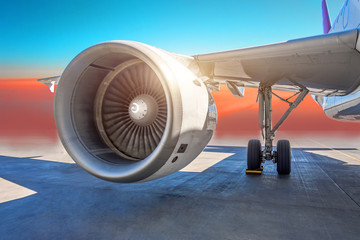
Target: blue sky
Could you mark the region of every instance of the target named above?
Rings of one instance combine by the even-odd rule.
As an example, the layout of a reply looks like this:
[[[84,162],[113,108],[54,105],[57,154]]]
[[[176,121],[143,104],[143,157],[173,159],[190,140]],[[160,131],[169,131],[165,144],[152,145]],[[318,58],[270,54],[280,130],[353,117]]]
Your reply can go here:
[[[40,77],[59,74],[69,61],[81,51],[94,44],[109,40],[130,40],[139,41],[171,51],[186,54],[192,54],[226,50],[282,41],[321,34],[322,30],[321,0],[248,0],[198,1],[194,0],[160,1],[121,0],[113,1],[108,0],[96,1],[91,0],[83,1],[76,0],[48,1],[39,1],[11,0],[2,2],[0,18],[0,28],[2,32],[0,39],[0,77]],[[343,0],[327,0],[331,19],[334,20],[343,4]]]

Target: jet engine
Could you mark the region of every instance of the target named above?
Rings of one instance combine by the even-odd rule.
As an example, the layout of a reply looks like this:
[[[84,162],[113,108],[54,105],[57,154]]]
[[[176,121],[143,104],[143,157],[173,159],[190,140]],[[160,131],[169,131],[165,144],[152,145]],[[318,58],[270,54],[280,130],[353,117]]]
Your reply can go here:
[[[91,174],[105,180],[117,182],[137,182],[151,180],[165,176],[181,169],[187,165],[200,154],[211,138],[216,124],[217,115],[213,99],[206,85],[201,80],[193,58],[172,53],[137,42],[125,41],[111,41],[95,45],[85,50],[73,59],[63,73],[56,90],[55,101],[55,119],[60,138],[66,150],[77,164]]]

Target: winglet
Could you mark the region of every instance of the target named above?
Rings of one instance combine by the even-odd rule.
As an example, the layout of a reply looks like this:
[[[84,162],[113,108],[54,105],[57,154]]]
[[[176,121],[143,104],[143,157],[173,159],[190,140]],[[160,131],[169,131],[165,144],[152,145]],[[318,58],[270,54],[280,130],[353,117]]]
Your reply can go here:
[[[54,76],[56,77],[51,77],[39,79],[36,81],[43,83],[48,86],[51,92],[53,93],[55,90],[55,85],[57,85],[60,79],[60,76]]]
[[[329,32],[331,28],[330,17],[328,12],[328,8],[327,5],[326,0],[323,0],[322,3],[322,8],[323,24],[323,30],[324,34],[328,33]]]

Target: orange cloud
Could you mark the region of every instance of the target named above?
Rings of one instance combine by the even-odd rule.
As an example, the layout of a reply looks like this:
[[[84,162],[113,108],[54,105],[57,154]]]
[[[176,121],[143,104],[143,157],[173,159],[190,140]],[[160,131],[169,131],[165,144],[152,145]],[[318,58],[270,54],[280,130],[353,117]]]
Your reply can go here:
[[[36,79],[0,79],[0,107],[1,111],[0,122],[0,135],[1,139],[5,139],[10,142],[15,141],[21,138],[34,137],[44,138],[48,140],[54,141],[58,138],[53,115],[53,104],[54,96],[45,85],[36,81]]]
[[[34,79],[0,79],[0,138],[4,138],[16,140],[17,138],[38,136],[53,141],[57,140],[57,132],[53,115],[53,108],[54,94],[49,91],[48,87]],[[218,122],[216,133],[217,137],[226,136],[247,136],[249,135],[258,136],[259,132],[258,121],[258,107],[256,102],[257,94],[257,89],[246,89],[244,98],[235,98],[224,85],[219,92],[214,92],[213,95],[217,106],[218,114]],[[317,105],[310,96],[307,96],[297,109],[296,108],[290,116],[279,129],[281,131],[287,131],[294,134],[313,133],[323,134],[329,132],[339,132],[343,134],[354,135],[360,133],[360,123],[354,123],[340,122],[327,118],[320,106]],[[273,114],[274,122],[276,122],[286,110],[288,105],[275,97],[273,99]],[[278,93],[284,96],[291,96],[292,93],[284,92]]]
[[[258,106],[256,102],[257,94],[257,89],[247,88],[245,91],[245,97],[241,98],[237,98],[231,95],[230,91],[224,85],[219,92],[214,92],[213,95],[217,106],[218,114],[218,123],[216,131],[217,136],[234,136],[249,135],[258,136],[259,132],[258,121]],[[326,116],[322,109],[309,95],[304,100],[290,115],[281,126],[279,131],[286,131],[295,134],[324,134],[334,132],[349,135],[358,135],[360,132],[360,123],[341,122],[330,119]],[[273,121],[274,125],[279,119],[288,108],[288,104],[273,96]],[[294,93],[288,92],[282,92],[276,91],[274,92],[283,97],[290,97]]]

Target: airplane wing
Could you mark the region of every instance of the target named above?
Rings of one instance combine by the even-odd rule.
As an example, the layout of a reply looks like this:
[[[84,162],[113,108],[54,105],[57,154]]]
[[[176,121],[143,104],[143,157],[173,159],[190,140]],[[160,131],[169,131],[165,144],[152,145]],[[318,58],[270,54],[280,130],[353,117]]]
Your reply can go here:
[[[60,81],[60,76],[53,76],[55,77],[51,77],[39,79],[36,81],[43,83],[48,86],[51,92],[53,93],[55,90],[55,85],[58,85],[59,79]]]
[[[268,85],[273,85],[274,90],[297,91],[299,85],[308,88],[311,94],[326,96],[339,95],[345,95],[356,90],[360,82],[360,52],[359,29],[329,34],[289,41],[268,45],[214,53],[202,54],[194,56],[200,67],[201,73],[218,82],[224,81],[233,82],[239,86],[252,87],[258,87],[260,83]]]

